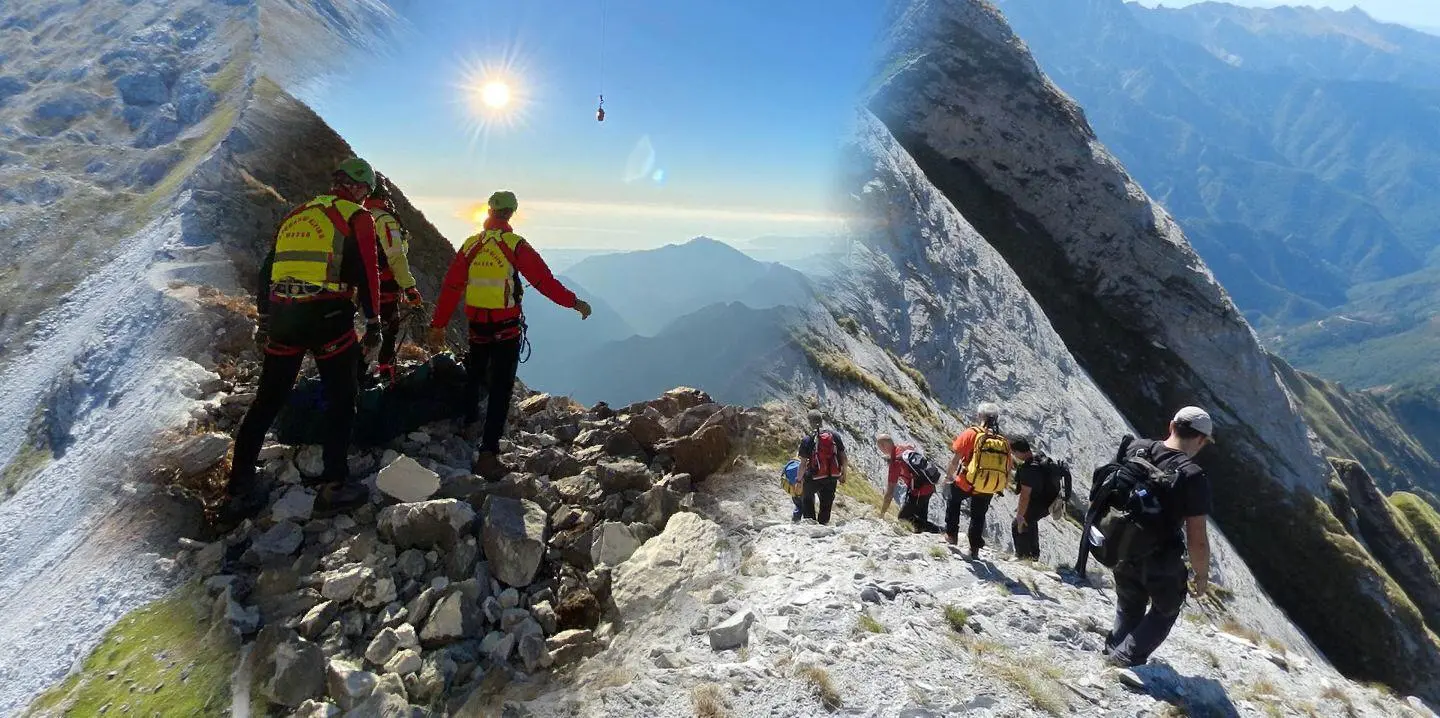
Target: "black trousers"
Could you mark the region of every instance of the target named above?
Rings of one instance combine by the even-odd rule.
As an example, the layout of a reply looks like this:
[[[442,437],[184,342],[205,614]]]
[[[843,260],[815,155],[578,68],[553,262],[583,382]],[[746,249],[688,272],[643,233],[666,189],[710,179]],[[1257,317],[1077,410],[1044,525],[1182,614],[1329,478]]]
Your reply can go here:
[[[823,525],[829,524],[833,504],[838,485],[838,476],[828,478],[812,478],[805,480],[804,485],[803,508],[802,512],[803,518],[813,519]]]
[[[1117,608],[1115,622],[1106,645],[1115,656],[1134,664],[1143,664],[1167,637],[1179,616],[1186,596],[1187,571],[1180,551],[1168,550],[1144,559],[1119,563],[1114,570]]]
[[[968,540],[971,551],[976,552],[985,546],[984,535],[986,516],[994,495],[986,494],[969,494],[961,490],[959,486],[952,482],[948,487],[946,514],[945,533],[949,536],[958,536],[959,520],[962,502],[968,500],[970,504],[969,509],[969,517]]]
[[[465,420],[467,424],[479,421],[479,402],[482,389],[487,393],[482,439],[479,447],[481,451],[498,452],[500,440],[504,431],[517,374],[521,339],[516,338],[484,343],[471,342],[465,362],[467,377],[465,400]]]
[[[283,356],[266,353],[255,399],[246,413],[237,432],[229,488],[230,496],[240,496],[255,489],[256,461],[266,434],[290,396],[305,357],[304,353]],[[327,430],[323,446],[323,482],[343,481],[349,478],[348,453],[355,416],[355,405],[362,350],[358,343],[331,357],[315,360],[322,382]]]
[[[383,302],[380,307],[380,314],[382,322],[382,342],[376,362],[381,365],[393,365],[396,355],[398,335],[401,327],[401,323],[398,302]]]
[[[933,525],[928,521],[929,511],[929,505],[933,494],[929,494],[919,497],[909,494],[897,517],[903,521],[907,521],[911,523],[916,533],[928,533],[933,532]]]
[[[1038,524],[1039,518],[1028,520],[1024,532],[1019,528],[1018,521],[1012,524],[1012,537],[1017,558],[1039,559],[1040,552]]]

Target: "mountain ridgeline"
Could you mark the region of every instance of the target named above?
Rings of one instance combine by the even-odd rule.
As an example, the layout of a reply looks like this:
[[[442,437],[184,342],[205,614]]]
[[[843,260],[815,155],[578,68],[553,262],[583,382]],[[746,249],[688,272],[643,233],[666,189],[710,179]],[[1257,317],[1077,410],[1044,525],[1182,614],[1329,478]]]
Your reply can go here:
[[[784,350],[787,336],[783,330],[792,309],[813,302],[811,278],[779,263],[757,261],[731,246],[709,238],[699,238],[650,250],[588,256],[565,270],[560,279],[593,305],[595,313],[582,323],[571,311],[560,309],[532,291],[525,301],[532,352],[519,374],[528,383],[590,403],[602,400],[624,404],[652,396],[682,383],[702,384],[718,399],[743,403],[755,400],[760,384],[752,380],[762,364],[772,363]]]
[[[1255,9],[1207,2],[1182,8],[1149,8],[1119,0],[998,0],[997,4],[1055,82],[1079,102],[1099,136],[1150,193],[1168,209],[1239,306],[1288,360],[1327,377],[1361,388],[1411,382],[1432,385],[1440,378],[1421,356],[1432,356],[1440,341],[1428,321],[1439,295],[1429,274],[1440,244],[1440,208],[1434,202],[1440,179],[1440,37],[1371,19],[1364,12],[1301,8]]]

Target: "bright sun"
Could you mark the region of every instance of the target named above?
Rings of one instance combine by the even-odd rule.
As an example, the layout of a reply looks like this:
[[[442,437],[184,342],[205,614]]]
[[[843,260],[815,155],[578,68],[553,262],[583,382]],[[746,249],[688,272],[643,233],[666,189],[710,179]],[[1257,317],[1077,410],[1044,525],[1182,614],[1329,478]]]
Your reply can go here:
[[[511,101],[511,92],[509,87],[506,83],[498,81],[492,81],[484,84],[480,91],[481,101],[489,108],[498,109],[505,108]]]

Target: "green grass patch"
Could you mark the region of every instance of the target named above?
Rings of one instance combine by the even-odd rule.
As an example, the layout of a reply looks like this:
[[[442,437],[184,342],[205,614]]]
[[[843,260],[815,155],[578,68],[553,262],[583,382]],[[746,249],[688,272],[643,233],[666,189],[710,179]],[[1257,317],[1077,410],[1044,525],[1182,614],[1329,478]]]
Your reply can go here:
[[[206,82],[210,90],[220,95],[225,95],[235,88],[243,77],[250,60],[250,54],[248,50],[241,50],[236,52],[232,60]]]
[[[885,627],[876,619],[867,614],[862,613],[857,621],[857,625],[860,630],[870,633],[878,634],[886,631]]]
[[[28,481],[45,468],[54,459],[46,433],[43,406],[35,408],[27,428],[25,440],[15,455],[0,472],[0,500],[14,494]]]
[[[887,354],[901,371],[915,383],[926,396],[934,396],[930,385],[924,374],[888,348],[885,349]]]
[[[857,320],[849,316],[841,316],[836,318],[836,322],[845,332],[853,337],[859,337],[861,333],[861,327]]]
[[[968,611],[953,605],[946,605],[943,614],[946,622],[955,632],[962,632],[968,624],[969,616]]]
[[[192,583],[173,594],[130,613],[106,632],[100,644],[84,662],[81,670],[37,698],[28,711],[29,716],[82,716],[111,715],[226,716],[230,708],[230,678],[239,652],[227,626],[210,624],[210,604],[198,583]]]
[[[826,347],[820,339],[812,334],[800,334],[794,337],[812,365],[820,374],[830,380],[860,387],[880,398],[893,407],[912,423],[928,425],[936,429],[942,428],[939,419],[925,402],[899,393],[879,379],[858,366],[846,356]]]
[[[877,509],[883,504],[883,495],[879,489],[862,475],[847,466],[845,470],[845,481],[837,486],[837,494]]]
[[[1436,563],[1440,563],[1440,514],[1427,502],[1415,494],[1407,492],[1396,492],[1389,497],[1389,501],[1400,519],[1408,526],[1418,542]]]

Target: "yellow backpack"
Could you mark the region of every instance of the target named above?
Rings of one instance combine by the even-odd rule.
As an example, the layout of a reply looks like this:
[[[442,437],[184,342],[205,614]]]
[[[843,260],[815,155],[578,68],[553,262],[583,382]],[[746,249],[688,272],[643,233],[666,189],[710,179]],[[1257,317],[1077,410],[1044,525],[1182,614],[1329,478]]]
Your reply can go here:
[[[962,490],[967,482],[970,486],[969,493],[980,494],[999,494],[1007,488],[1010,482],[1010,444],[1003,435],[982,427],[974,427],[977,433],[974,448],[962,482]]]

